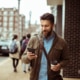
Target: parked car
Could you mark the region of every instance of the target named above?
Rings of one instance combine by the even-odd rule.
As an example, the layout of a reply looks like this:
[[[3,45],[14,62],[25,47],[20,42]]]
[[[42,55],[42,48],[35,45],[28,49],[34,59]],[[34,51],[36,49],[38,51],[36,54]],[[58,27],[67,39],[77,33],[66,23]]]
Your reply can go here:
[[[0,54],[3,55],[7,55],[8,56],[9,55],[9,51],[11,40],[0,40]]]

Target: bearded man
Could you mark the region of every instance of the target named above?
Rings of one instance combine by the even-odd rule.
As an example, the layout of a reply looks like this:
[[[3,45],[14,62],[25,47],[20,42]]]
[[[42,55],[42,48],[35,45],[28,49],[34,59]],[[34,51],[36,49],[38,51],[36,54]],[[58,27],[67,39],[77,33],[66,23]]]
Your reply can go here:
[[[35,36],[31,37],[31,38],[28,43],[27,47],[25,51],[26,55],[22,58],[22,61],[26,63],[30,63],[31,61],[32,65],[32,68],[30,76],[30,80],[63,80],[62,76],[60,74],[61,67],[62,68],[66,66],[69,59],[68,56],[68,47],[66,41],[59,36],[58,36],[54,30],[54,18],[53,14],[49,13],[47,13],[43,14],[40,18],[41,26],[41,33]],[[27,49],[30,48],[35,50],[35,52],[33,52]]]

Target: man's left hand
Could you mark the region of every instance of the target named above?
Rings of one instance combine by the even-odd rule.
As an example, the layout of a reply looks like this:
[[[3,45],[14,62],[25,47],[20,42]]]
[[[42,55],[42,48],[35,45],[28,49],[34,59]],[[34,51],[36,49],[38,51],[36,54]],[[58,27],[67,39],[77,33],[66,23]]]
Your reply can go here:
[[[51,65],[51,70],[55,71],[59,71],[61,69],[61,65],[59,63],[56,65]]]

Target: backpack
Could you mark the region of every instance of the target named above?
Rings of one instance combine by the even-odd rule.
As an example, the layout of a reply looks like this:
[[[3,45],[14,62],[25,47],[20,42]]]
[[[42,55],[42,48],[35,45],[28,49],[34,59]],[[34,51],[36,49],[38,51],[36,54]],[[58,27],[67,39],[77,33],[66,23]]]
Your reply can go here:
[[[18,52],[18,48],[16,42],[14,41],[13,40],[10,46],[10,53],[12,54],[16,54],[14,53]]]
[[[29,40],[30,39],[25,39],[22,43],[22,51],[24,52],[27,46],[27,44]]]

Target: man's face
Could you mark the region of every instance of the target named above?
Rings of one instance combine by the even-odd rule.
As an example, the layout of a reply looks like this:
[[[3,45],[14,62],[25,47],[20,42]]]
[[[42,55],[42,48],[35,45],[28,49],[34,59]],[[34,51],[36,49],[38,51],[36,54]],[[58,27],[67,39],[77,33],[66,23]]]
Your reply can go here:
[[[53,30],[53,24],[48,20],[43,20],[39,21],[41,22],[41,29],[43,34],[46,38],[51,35],[51,33]]]

